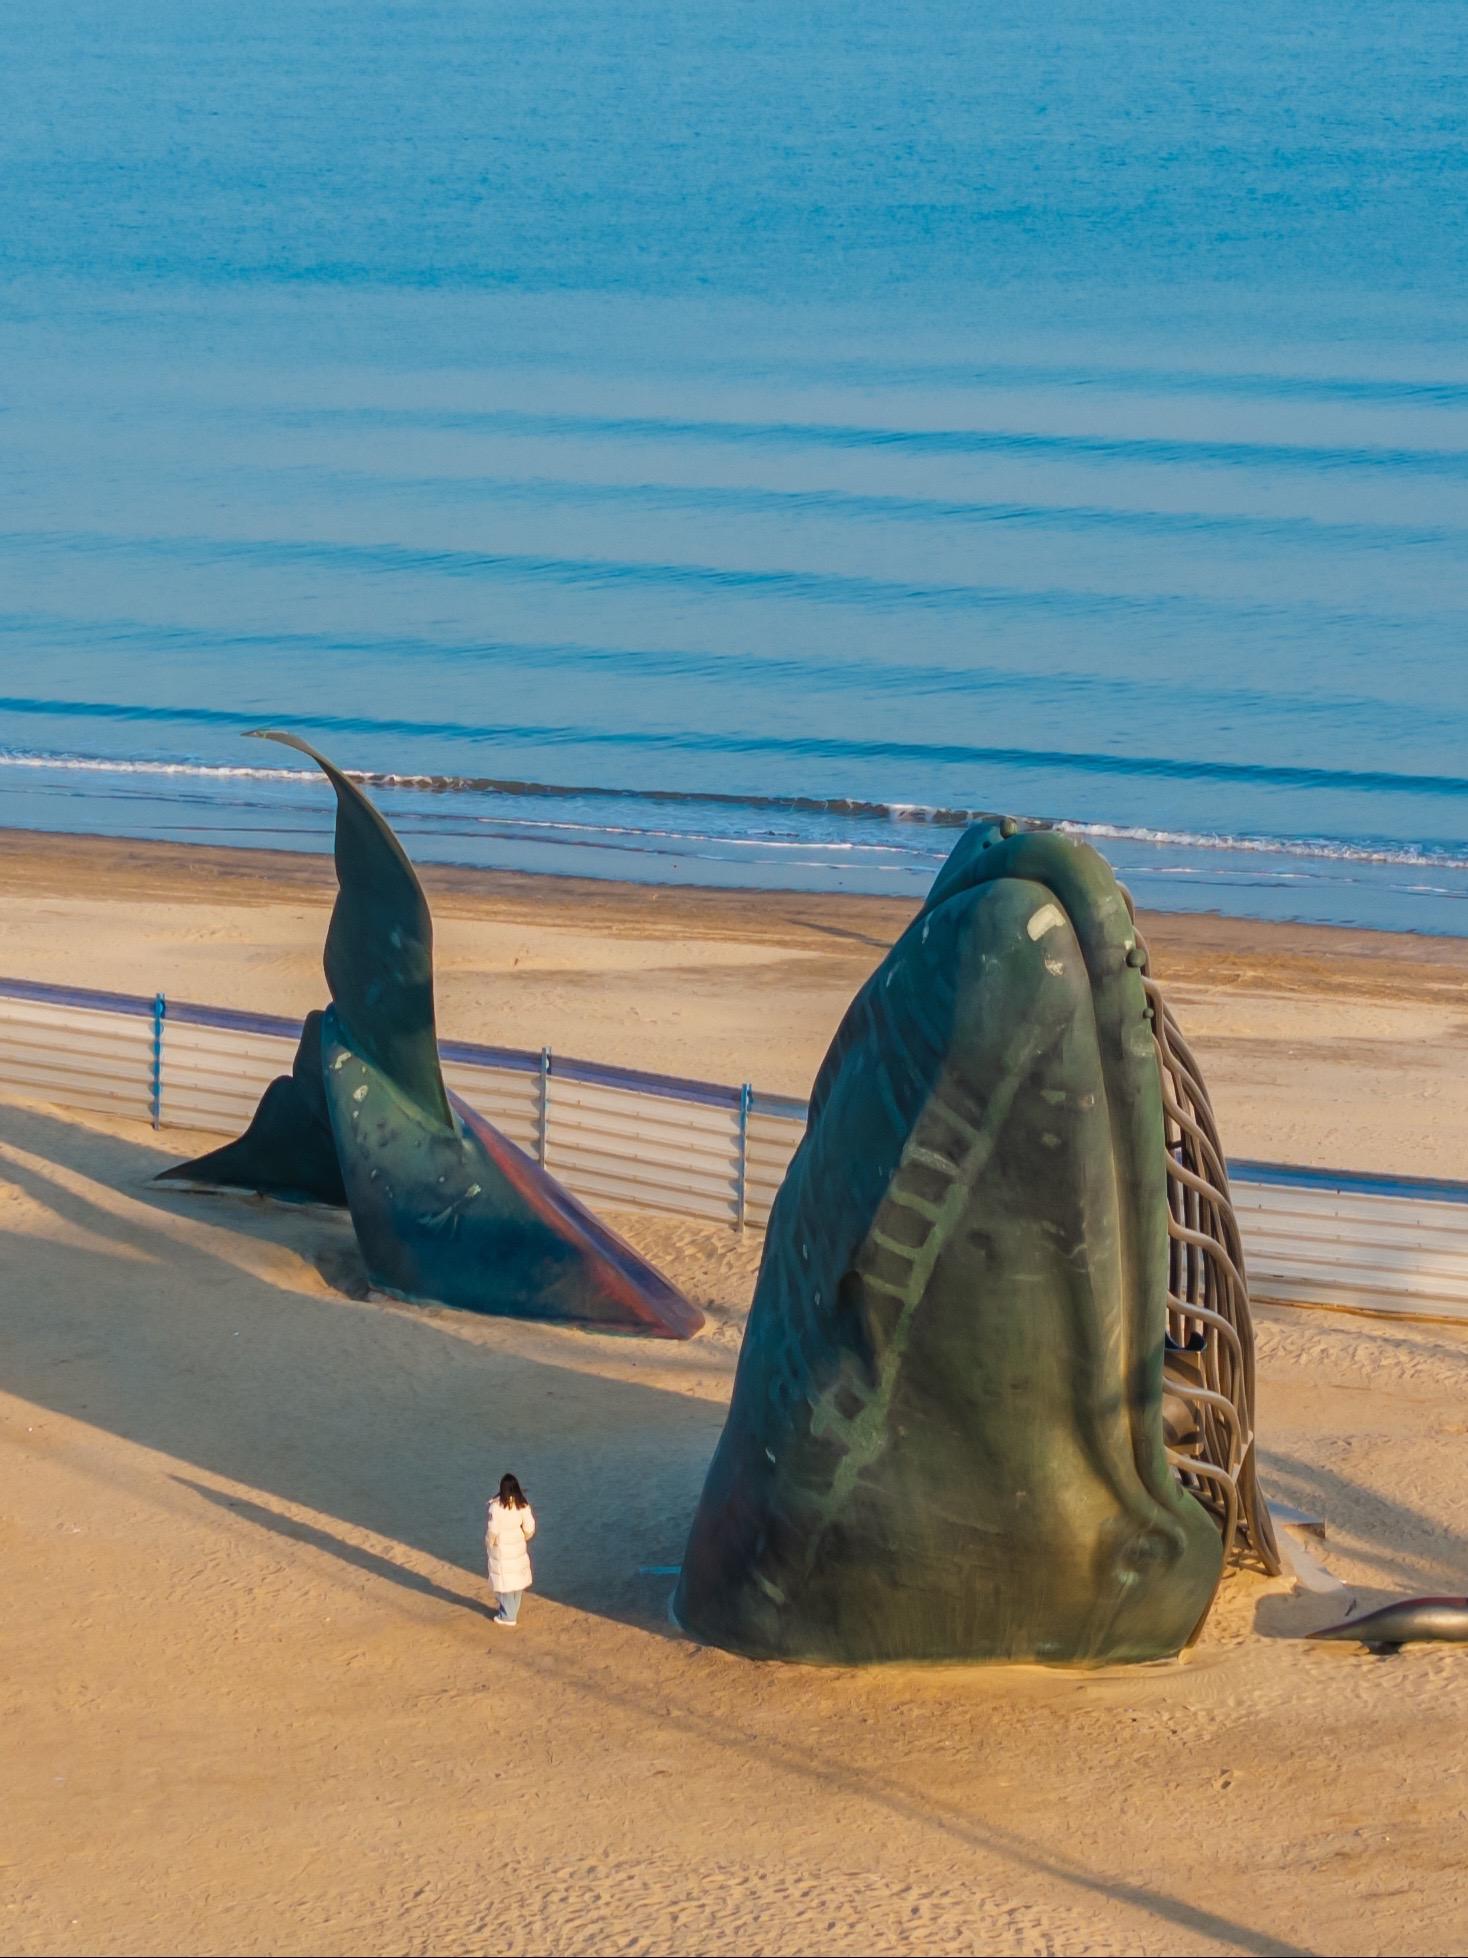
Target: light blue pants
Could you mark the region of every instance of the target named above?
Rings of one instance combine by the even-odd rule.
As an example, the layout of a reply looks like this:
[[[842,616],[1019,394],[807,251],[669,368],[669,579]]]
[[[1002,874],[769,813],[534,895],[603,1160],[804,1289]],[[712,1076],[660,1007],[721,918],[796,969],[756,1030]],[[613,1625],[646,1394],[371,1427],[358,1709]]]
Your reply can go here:
[[[497,1593],[499,1609],[496,1616],[505,1622],[513,1625],[516,1621],[524,1591],[502,1591]]]

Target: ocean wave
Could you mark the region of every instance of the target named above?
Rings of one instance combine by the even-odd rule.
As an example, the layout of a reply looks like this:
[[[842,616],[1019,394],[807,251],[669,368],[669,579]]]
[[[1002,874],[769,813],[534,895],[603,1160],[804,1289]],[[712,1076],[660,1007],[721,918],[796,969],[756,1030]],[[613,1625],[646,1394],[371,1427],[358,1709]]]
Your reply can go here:
[[[262,654],[359,675],[367,664],[388,674],[407,661],[470,667],[489,675],[504,667],[637,675],[641,681],[694,682],[746,693],[751,686],[817,688],[848,696],[854,686],[890,699],[949,693],[967,703],[1032,702],[1037,680],[1023,665],[979,659],[970,644],[945,661],[898,657],[825,657],[807,647],[772,653],[707,645],[660,646],[581,640],[295,629],[249,630],[232,623],[205,625],[119,614],[79,617],[48,610],[0,610],[0,637],[92,656],[97,646],[137,648],[156,660],[186,654],[219,666]],[[1321,747],[1369,726],[1382,743],[1407,742],[1422,731],[1422,710],[1408,699],[1333,686],[1327,694],[1272,686],[1266,700],[1271,718],[1300,717]],[[1080,662],[1047,665],[1043,684],[1080,719],[1095,706],[1142,724],[1173,714],[1178,697],[1175,677],[1165,673],[1111,673]],[[0,706],[11,713],[54,715],[77,723],[90,719],[250,726],[257,712],[118,702],[8,698]],[[1187,694],[1194,714],[1227,714],[1244,724],[1253,720],[1265,703],[1258,689],[1194,677]],[[460,725],[404,722],[362,715],[313,719],[313,725],[359,731],[472,734],[492,731]],[[1468,747],[1468,708],[1454,716]]]
[[[629,440],[886,451],[928,455],[1030,455],[1181,466],[1317,470],[1423,475],[1460,479],[1468,475],[1468,452],[1456,447],[1250,441],[1207,438],[1136,436],[994,428],[927,428],[777,420],[607,415],[501,408],[400,407],[366,404],[219,410],[298,429],[337,425],[376,428],[489,432],[554,438],[564,436],[618,441]]]
[[[887,825],[900,833],[890,841],[755,833],[715,835],[686,827],[658,829],[642,824],[519,817],[522,828],[594,831],[608,838],[640,838],[765,849],[903,850],[902,828],[956,830],[1002,813],[991,809],[856,797],[748,794],[721,791],[542,782],[505,777],[344,769],[348,778],[368,788],[434,797],[500,797],[508,799],[577,801],[746,811],[750,817],[800,816]],[[1177,850],[1281,857],[1326,864],[1400,866],[1423,872],[1468,871],[1468,851],[1461,845],[1379,839],[1298,838],[1242,832],[1210,832],[1030,815],[1018,818],[1023,824],[1098,842],[1117,842]],[[86,774],[254,782],[311,787],[320,781],[312,768],[163,758],[123,758],[0,748],[0,768]],[[926,857],[936,846],[917,846]]]
[[[1131,536],[1211,540],[1240,537],[1328,549],[1451,548],[1462,543],[1463,525],[1446,520],[1430,524],[1240,510],[1136,508],[1123,505],[962,498],[817,487],[713,484],[647,480],[629,482],[573,477],[393,473],[381,466],[372,469],[294,464],[291,477],[339,494],[390,500],[412,495],[541,506],[592,505],[618,509],[792,517],[831,517],[862,523],[940,525],[983,524],[999,529],[1080,534],[1119,532]],[[266,489],[279,485],[280,471],[261,465],[258,476]]]
[[[1368,628],[1448,634],[1461,626],[1457,609],[1402,611],[1333,603],[1306,595],[1274,600],[1162,589],[1107,590],[1079,585],[1014,585],[885,578],[859,573],[795,568],[476,550],[334,539],[33,528],[0,531],[0,547],[8,552],[134,558],[209,567],[237,564],[476,582],[518,584],[576,591],[688,594],[763,604],[772,601],[866,611],[980,612],[1129,623],[1165,618],[1178,628],[1214,629],[1223,621],[1244,627],[1281,625],[1348,632]]]
[[[1161,847],[1286,856],[1341,863],[1394,864],[1439,869],[1468,870],[1468,854],[1462,854],[1459,846],[1443,846],[1424,843],[1381,843],[1314,838],[1298,839],[1243,834],[1211,833],[1057,819],[1051,826],[1065,833],[1092,839],[1156,844]]]
[[[275,726],[309,732],[464,738],[478,743],[532,741],[572,750],[616,747],[682,756],[758,754],[785,758],[994,766],[1147,780],[1222,783],[1303,790],[1324,789],[1434,797],[1468,797],[1468,778],[1451,775],[1229,760],[1201,755],[1156,755],[817,736],[786,737],[682,728],[670,732],[562,725],[485,724],[322,714],[278,716]],[[731,804],[883,815],[902,805],[839,797],[751,796],[739,793],[582,787],[466,775],[392,777],[407,786],[512,793],[611,794],[727,802]],[[228,728],[252,733],[255,715],[234,709],[0,697],[0,713]],[[985,811],[937,811],[930,819],[964,823]]]
[[[826,350],[818,357],[749,346],[732,355],[693,345],[676,350],[662,340],[634,351],[599,346],[593,367],[598,376],[655,380],[662,386],[673,375],[700,383],[725,380],[745,387],[752,380],[803,389],[835,384],[864,391],[940,391],[962,398],[991,391],[1084,390],[1088,393],[1251,398],[1272,402],[1300,400],[1395,406],[1457,407],[1468,404],[1468,381],[1433,364],[1418,374],[1242,368],[1227,363],[1186,366],[1107,359],[971,358],[962,360],[910,352],[855,355]],[[473,370],[481,377],[504,375],[513,387],[526,372],[587,373],[585,351],[529,344],[500,347],[492,364],[477,359]]]

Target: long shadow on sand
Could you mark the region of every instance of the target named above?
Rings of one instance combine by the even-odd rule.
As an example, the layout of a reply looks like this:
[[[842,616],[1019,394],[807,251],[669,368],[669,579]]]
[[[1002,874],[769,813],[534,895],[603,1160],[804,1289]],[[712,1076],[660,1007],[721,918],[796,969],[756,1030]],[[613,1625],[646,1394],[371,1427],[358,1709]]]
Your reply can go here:
[[[181,1474],[172,1480],[251,1522],[407,1590],[462,1609],[481,1609],[483,1500],[504,1467],[515,1466],[546,1518],[535,1574],[543,1596],[665,1636],[662,1589],[637,1578],[638,1563],[675,1563],[723,1410],[691,1396],[604,1377],[457,1334],[433,1315],[366,1307],[272,1282],[269,1261],[296,1276],[330,1222],[285,1212],[197,1211],[146,1186],[163,1157],[141,1144],[101,1136],[46,1112],[4,1109],[4,1140],[31,1159],[0,1158],[0,1174],[65,1223],[78,1241],[54,1243],[41,1287],[7,1289],[0,1386],[18,1396],[315,1515],[308,1521]],[[1251,1953],[1295,1954],[1303,1948],[1140,1881],[1091,1871],[1061,1850],[903,1784],[898,1772],[856,1775],[845,1761],[697,1706],[697,1681],[661,1679],[654,1693],[600,1669],[595,1679],[555,1650],[518,1646],[503,1661],[662,1727],[674,1725],[758,1774],[776,1767],[839,1799],[861,1801],[1013,1867],[1150,1914],[1181,1933]],[[324,1518],[426,1554],[468,1574],[462,1591],[337,1533]],[[179,1239],[148,1208],[210,1226]],[[97,1197],[85,1193],[73,1165],[84,1155]]]
[[[483,1508],[502,1471],[513,1467],[546,1519],[535,1567],[541,1593],[582,1610],[662,1630],[661,1602],[636,1575],[639,1563],[674,1564],[722,1418],[722,1408],[692,1396],[594,1374],[511,1349],[527,1337],[518,1327],[502,1345],[481,1321],[461,1331],[438,1313],[364,1306],[274,1282],[249,1263],[299,1275],[295,1260],[342,1235],[334,1216],[163,1195],[146,1184],[161,1159],[143,1145],[94,1135],[45,1112],[7,1109],[5,1138],[34,1160],[0,1162],[0,1174],[65,1223],[80,1242],[58,1242],[46,1260],[46,1290],[9,1288],[0,1382],[10,1392],[206,1471],[418,1550],[483,1580]],[[84,1193],[74,1175],[49,1166],[76,1162],[82,1144],[101,1188],[131,1198],[114,1209]],[[534,1329],[528,1338],[573,1351],[585,1335]],[[186,1243],[166,1228],[165,1215],[189,1219]],[[136,1200],[162,1212],[155,1226]],[[649,1365],[670,1356],[661,1343]]]
[[[1291,1641],[1350,1617],[1361,1617],[1404,1593],[1460,1595],[1468,1585],[1468,1535],[1411,1504],[1399,1494],[1386,1494],[1330,1466],[1276,1450],[1268,1450],[1261,1466],[1266,1493],[1325,1520],[1325,1543],[1305,1546],[1331,1569],[1338,1567],[1330,1552],[1334,1546],[1352,1566],[1365,1565],[1371,1572],[1370,1582],[1352,1581],[1349,1595],[1322,1596],[1305,1590],[1261,1596],[1256,1608],[1253,1628],[1259,1637]]]
[[[1042,1849],[1017,1832],[989,1819],[978,1820],[954,1805],[867,1769],[861,1783],[862,1797],[897,1820],[937,1829],[961,1847],[1001,1856],[1021,1868],[1160,1917],[1186,1932],[1250,1953],[1309,1958],[1305,1948],[1259,1932],[1204,1907],[1122,1878],[1099,1876],[1048,1844]],[[849,1769],[790,1738],[738,1726],[723,1705],[715,1718],[688,1704],[676,1706],[660,1693],[656,1717],[658,1729],[675,1728],[716,1752],[733,1756],[739,1770],[776,1767],[838,1800],[852,1793]],[[332,1534],[181,1476],[173,1478],[199,1495],[270,1532],[307,1545],[409,1591],[488,1616],[488,1607]],[[540,1648],[509,1654],[511,1664],[595,1702],[647,1717],[647,1701],[635,1688],[587,1676],[584,1669]]]
[[[1326,1562],[1331,1539],[1336,1538],[1352,1561],[1369,1565],[1387,1592],[1447,1586],[1459,1590],[1468,1576],[1468,1534],[1411,1504],[1402,1494],[1386,1494],[1330,1466],[1269,1448],[1261,1467],[1266,1493],[1322,1518],[1326,1526]]]
[[[491,1605],[478,1591],[456,1590],[402,1564],[325,1529],[252,1500],[199,1481],[187,1475],[173,1475],[171,1481],[213,1505],[291,1543],[300,1544],[411,1593],[488,1618],[493,1615]]]

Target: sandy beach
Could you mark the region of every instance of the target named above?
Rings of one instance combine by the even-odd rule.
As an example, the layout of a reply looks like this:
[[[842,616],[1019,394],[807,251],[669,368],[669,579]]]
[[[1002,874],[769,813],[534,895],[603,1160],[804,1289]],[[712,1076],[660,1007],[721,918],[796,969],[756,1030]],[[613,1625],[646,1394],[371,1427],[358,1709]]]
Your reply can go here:
[[[1311,1550],[1346,1588],[1345,1599],[1237,1576],[1186,1662],[1078,1677],[1027,1669],[834,1671],[748,1664],[682,1639],[665,1618],[671,1576],[727,1397],[761,1242],[714,1226],[615,1218],[710,1315],[705,1334],[675,1349],[342,1297],[324,1278],[350,1227],[327,1213],[161,1192],[148,1179],[203,1139],[15,1101],[0,1105],[4,1296],[0,1508],[7,1604],[0,1633],[0,1945],[17,1952],[1416,1952],[1468,1950],[1464,1841],[1468,1657],[1426,1645],[1386,1661],[1299,1635],[1396,1593],[1468,1590],[1464,1332],[1268,1306],[1259,1313],[1260,1429],[1267,1490],[1326,1522]],[[431,870],[442,1032],[801,1094],[848,997],[905,923],[905,908],[879,899],[722,894]],[[1468,942],[1148,916],[1154,962],[1206,1064],[1229,1147],[1238,1156],[1468,1179]],[[324,859],[0,833],[4,974],[296,1014],[321,1003],[320,951],[333,877]],[[483,1500],[513,1466],[540,1513],[535,1585],[513,1634],[488,1623],[481,1546]]]
[[[440,1036],[570,1055],[803,1096],[845,1005],[910,918],[913,907],[868,897],[680,889],[430,867],[421,873],[434,912]],[[1468,1177],[1468,940],[1143,913],[1154,965],[1205,1065],[1231,1155],[1372,1171]],[[0,885],[9,899],[0,976],[98,986],[281,1014],[302,1014],[324,1002],[320,952],[335,883],[327,858],[0,831]]]

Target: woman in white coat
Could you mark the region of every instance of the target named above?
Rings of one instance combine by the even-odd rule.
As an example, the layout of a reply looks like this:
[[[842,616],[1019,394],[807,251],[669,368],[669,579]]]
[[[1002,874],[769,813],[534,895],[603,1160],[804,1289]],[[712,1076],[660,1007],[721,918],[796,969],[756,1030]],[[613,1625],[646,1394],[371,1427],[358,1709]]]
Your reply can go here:
[[[523,1593],[534,1581],[527,1547],[536,1530],[535,1517],[514,1474],[503,1475],[498,1494],[488,1505],[486,1536],[489,1582],[499,1604],[492,1621],[500,1626],[514,1627]]]

